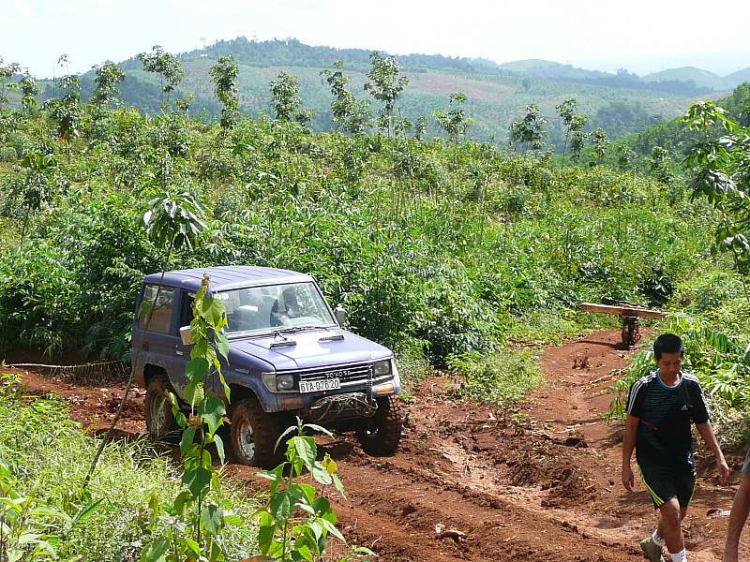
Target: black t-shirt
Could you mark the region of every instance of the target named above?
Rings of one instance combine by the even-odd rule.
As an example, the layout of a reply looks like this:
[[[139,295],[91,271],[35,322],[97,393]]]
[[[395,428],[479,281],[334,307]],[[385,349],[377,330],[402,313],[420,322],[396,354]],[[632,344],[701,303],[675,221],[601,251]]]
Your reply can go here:
[[[635,382],[630,388],[627,404],[627,414],[640,418],[636,442],[636,455],[639,465],[651,467],[693,467],[691,422],[698,424],[706,423],[709,419],[709,412],[701,386],[697,378],[691,374],[681,373],[678,385],[674,387],[668,387],[660,380],[658,369]]]

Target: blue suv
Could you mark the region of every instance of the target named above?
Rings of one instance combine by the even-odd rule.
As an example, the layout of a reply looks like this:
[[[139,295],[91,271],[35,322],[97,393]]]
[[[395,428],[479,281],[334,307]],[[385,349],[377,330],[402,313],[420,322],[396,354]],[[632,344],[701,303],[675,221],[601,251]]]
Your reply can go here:
[[[166,396],[171,390],[182,401],[188,381],[184,371],[190,355],[189,325],[192,318],[192,304],[205,272],[209,275],[211,293],[225,304],[228,320],[226,334],[230,342],[229,362],[223,366],[224,376],[231,390],[231,402],[227,406],[231,427],[231,441],[237,461],[258,466],[270,466],[280,458],[273,448],[279,435],[298,416],[306,421],[341,430],[356,430],[364,451],[376,455],[391,455],[398,448],[402,429],[402,418],[396,398],[401,385],[393,354],[389,349],[342,329],[344,309],[331,310],[314,280],[309,276],[291,271],[259,267],[229,266],[177,271],[148,275],[143,282],[136,309],[145,301],[154,304],[148,321],[147,314],[136,315],[132,333],[132,357],[137,384],[146,389],[145,414],[149,434],[154,438],[161,438],[178,429]],[[216,375],[208,383],[219,396],[224,396]]]

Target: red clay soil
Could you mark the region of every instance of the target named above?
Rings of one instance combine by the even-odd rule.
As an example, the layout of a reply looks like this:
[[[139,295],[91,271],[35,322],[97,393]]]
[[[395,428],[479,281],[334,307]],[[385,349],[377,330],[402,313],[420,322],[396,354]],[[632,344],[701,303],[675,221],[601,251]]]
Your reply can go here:
[[[351,543],[366,546],[378,553],[383,562],[500,561],[614,562],[643,560],[637,541],[654,527],[656,516],[639,482],[634,494],[627,494],[620,485],[621,424],[603,420],[610,401],[611,370],[626,365],[626,353],[617,349],[620,331],[604,331],[546,351],[542,359],[543,387],[510,412],[455,399],[455,382],[440,378],[427,379],[413,389],[414,401],[406,406],[408,418],[401,449],[391,459],[365,456],[351,435],[321,445],[337,460],[348,500],[335,496],[341,528]],[[738,477],[736,471],[731,485],[719,485],[709,457],[699,463],[706,468],[700,474],[696,495],[685,525],[688,550],[692,561],[719,561],[728,518],[707,515],[714,509],[729,509]],[[123,388],[66,385],[29,372],[23,376],[31,392],[54,392],[70,404],[72,418],[97,429],[107,425],[115,411]],[[144,433],[142,390],[128,404],[118,430],[131,435]],[[254,469],[231,464],[227,470],[253,492],[264,485],[253,477]],[[729,465],[738,470],[741,456],[731,456]],[[344,551],[340,545],[327,558],[333,560]]]

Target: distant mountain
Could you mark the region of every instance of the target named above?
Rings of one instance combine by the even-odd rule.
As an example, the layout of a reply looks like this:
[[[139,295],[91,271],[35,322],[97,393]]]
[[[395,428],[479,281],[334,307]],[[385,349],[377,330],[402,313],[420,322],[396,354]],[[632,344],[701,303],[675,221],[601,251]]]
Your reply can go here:
[[[730,88],[735,88],[739,85],[744,82],[750,82],[750,67],[737,71],[723,78],[725,87]]]
[[[692,83],[701,88],[709,89],[714,91],[729,90],[736,88],[740,84],[750,80],[750,68],[743,69],[724,77],[721,77],[714,73],[695,67],[682,67],[680,68],[670,69],[647,75],[643,77],[643,81],[651,83],[677,82]]]
[[[694,67],[682,67],[680,68],[670,69],[650,74],[643,77],[643,80],[647,82],[665,82],[669,81],[692,82],[697,86],[714,90],[720,90],[725,89],[723,79],[719,76],[711,72]]]
[[[697,88],[694,84],[674,81],[647,83],[637,76],[623,71],[615,74],[586,70],[544,60],[517,61],[500,65],[488,60],[438,55],[412,54],[397,57],[401,68],[411,81],[398,103],[398,114],[414,122],[420,117],[427,117],[430,123],[428,134],[440,134],[439,129],[432,115],[435,110],[446,110],[450,93],[463,92],[467,97],[466,111],[475,119],[469,130],[469,136],[479,140],[493,140],[503,145],[507,140],[511,122],[522,117],[526,104],[536,103],[548,118],[552,142],[561,147],[564,141],[564,133],[556,116],[556,106],[571,96],[579,102],[579,109],[591,116],[590,128],[602,127],[612,136],[638,130],[662,119],[670,119],[684,112],[688,105],[705,94],[709,90]],[[371,51],[306,45],[296,40],[250,41],[244,37],[177,55],[185,69],[185,78],[177,93],[178,98],[195,96],[190,112],[216,118],[222,107],[216,98],[209,74],[210,69],[220,56],[233,55],[240,68],[240,104],[242,112],[253,117],[272,113],[269,83],[282,71],[298,76],[304,106],[315,113],[311,125],[317,131],[331,128],[331,93],[319,71],[332,67],[335,60],[343,60],[345,72],[351,79],[350,86],[356,97],[370,100],[374,112],[379,106],[364,89]],[[119,64],[128,74],[121,88],[123,102],[151,113],[159,112],[160,100],[157,76],[144,71],[136,56]],[[85,98],[92,91],[94,75],[90,71],[81,78]],[[42,97],[53,97],[57,92],[49,85]]]
[[[538,59],[529,59],[525,60],[515,61],[498,65],[499,68],[511,72],[541,78],[583,79],[600,78],[607,76],[613,76],[603,72],[587,70],[555,62]]]

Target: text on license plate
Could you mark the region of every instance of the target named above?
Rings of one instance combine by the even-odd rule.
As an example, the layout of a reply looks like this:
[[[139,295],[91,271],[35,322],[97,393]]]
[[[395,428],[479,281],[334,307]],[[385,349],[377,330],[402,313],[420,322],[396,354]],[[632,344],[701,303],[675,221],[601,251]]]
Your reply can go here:
[[[299,381],[300,388],[300,392],[303,393],[317,392],[331,390],[335,390],[340,388],[340,378],[331,378],[327,379],[310,381]]]

